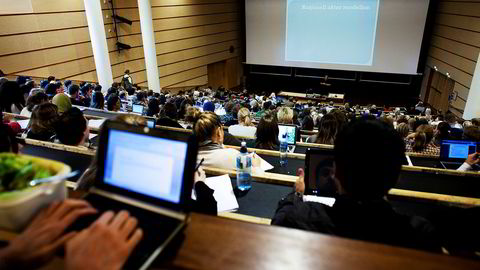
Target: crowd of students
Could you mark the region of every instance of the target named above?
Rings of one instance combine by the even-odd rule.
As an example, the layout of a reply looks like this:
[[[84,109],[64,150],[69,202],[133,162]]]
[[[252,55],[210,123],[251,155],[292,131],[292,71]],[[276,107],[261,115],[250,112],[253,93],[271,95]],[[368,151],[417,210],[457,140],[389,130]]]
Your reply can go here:
[[[157,125],[192,129],[198,141],[198,160],[204,160],[204,166],[228,169],[235,169],[235,159],[240,152],[223,145],[241,145],[236,136],[254,138],[257,149],[279,150],[278,124],[296,125],[303,130],[317,130],[316,134],[309,137],[306,142],[334,145],[335,167],[335,183],[338,196],[333,207],[302,201],[305,186],[302,169],[294,191],[279,202],[272,224],[314,231],[358,239],[436,251],[450,244],[442,235],[457,237],[446,231],[449,226],[434,224],[420,217],[407,216],[397,213],[385,198],[389,190],[395,186],[406,151],[438,155],[439,143],[446,139],[464,139],[480,141],[480,119],[464,121],[451,114],[432,116],[430,109],[426,108],[406,112],[396,109],[386,112],[373,105],[362,108],[348,105],[336,106],[332,103],[324,105],[310,102],[305,105],[298,104],[295,100],[277,98],[274,93],[268,96],[264,94],[258,95],[246,91],[235,93],[222,89],[194,89],[173,94],[167,92],[135,91],[131,85],[127,91],[117,82],[109,90],[104,98],[99,86],[88,84],[68,86],[68,95],[63,92],[64,86],[49,78],[49,83],[38,88],[30,82],[0,80],[0,108],[2,112],[20,113],[31,116],[31,122],[26,134],[27,138],[43,140],[57,140],[61,143],[80,146],[88,137],[88,122],[81,111],[72,105],[92,107],[103,110],[106,102],[107,111],[122,111],[122,102],[130,100],[134,104],[143,104],[147,109],[146,115],[156,117]],[[67,249],[66,258],[81,258],[77,250],[83,250],[87,247],[96,227],[75,236],[60,236],[61,232],[54,237],[59,246],[66,244]],[[1,128],[4,140],[0,145],[0,151],[18,151],[15,141],[15,123],[11,122]],[[196,207],[199,212],[214,208],[213,191],[203,185],[194,188],[204,190],[206,204]],[[92,185],[95,168],[93,164],[79,182],[86,189]],[[105,227],[121,217],[111,214],[97,221]],[[469,231],[479,224],[478,219],[473,219],[471,224],[461,226],[449,224],[459,230]],[[123,116],[123,120],[132,124],[145,124],[141,118]],[[478,236],[468,239],[461,238],[462,244],[475,246]],[[477,155],[467,159],[469,165],[479,164],[480,159]],[[139,232],[123,242],[134,246]],[[467,210],[466,216],[478,215],[477,208]],[[259,158],[254,157],[253,166],[259,166]],[[88,206],[84,205],[80,209],[88,213]],[[7,253],[7,249],[0,250],[0,255]],[[136,226],[131,227],[129,233],[133,232]],[[55,215],[52,209],[45,211]],[[371,164],[371,160],[376,160],[377,164]],[[228,125],[228,133],[223,129]],[[13,241],[9,248],[15,247]]]

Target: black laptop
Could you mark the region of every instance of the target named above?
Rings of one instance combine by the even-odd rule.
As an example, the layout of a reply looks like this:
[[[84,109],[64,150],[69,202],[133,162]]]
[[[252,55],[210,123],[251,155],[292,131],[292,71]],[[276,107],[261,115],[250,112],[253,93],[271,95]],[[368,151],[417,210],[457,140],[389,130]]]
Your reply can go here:
[[[441,168],[455,170],[459,168],[465,161],[469,155],[475,153],[480,150],[476,141],[449,140],[442,140],[440,148],[440,162]]]
[[[95,185],[84,198],[101,213],[108,210],[118,211],[125,210],[138,219],[138,225],[144,232],[143,238],[131,255],[125,265],[125,269],[146,269],[165,248],[170,241],[183,230],[189,219],[186,204],[192,193],[193,177],[196,159],[197,147],[195,139],[187,134],[169,133],[161,130],[149,128],[145,126],[133,126],[111,121],[106,121],[102,129],[97,156],[97,179]],[[82,227],[86,227],[99,216],[80,219],[73,227],[77,230]]]

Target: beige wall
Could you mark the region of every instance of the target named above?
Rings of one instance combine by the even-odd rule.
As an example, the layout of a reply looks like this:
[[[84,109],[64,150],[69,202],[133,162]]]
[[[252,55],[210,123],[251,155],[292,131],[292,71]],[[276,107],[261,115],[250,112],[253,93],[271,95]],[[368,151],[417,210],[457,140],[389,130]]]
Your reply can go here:
[[[7,74],[22,74],[40,77],[46,77],[52,74],[61,79],[72,78],[80,80],[97,81],[89,35],[87,21],[85,16],[83,0],[31,0],[31,9],[22,11],[15,7],[9,13],[8,6],[3,6],[0,18],[0,69]]]
[[[16,75],[28,75],[36,77],[46,77],[53,75],[60,79],[69,79],[83,81],[97,81],[96,71],[84,8],[84,0],[31,0],[32,6],[31,12],[19,13],[18,8],[9,13],[5,10],[0,17],[0,69],[7,74]],[[135,82],[143,86],[147,85],[142,41],[139,26],[137,0],[122,0],[120,4],[115,5],[120,8],[117,14],[134,20],[134,25],[118,24],[119,40],[132,46],[132,49],[118,52],[115,45],[116,41],[111,13],[107,3],[101,0],[107,37],[108,47],[114,80],[119,82],[125,69],[130,69]]]
[[[175,88],[208,84],[208,64],[231,59],[236,59],[243,54],[242,50],[242,6],[244,2],[239,0],[152,0],[152,11],[160,78],[161,88]],[[230,45],[235,47],[234,53],[229,52]],[[240,65],[242,61],[234,61]]]
[[[454,0],[448,1],[440,1],[436,15],[436,19],[427,62],[427,68],[432,68],[436,66],[440,72],[444,74],[448,71],[455,82],[454,92],[458,93],[457,99],[451,103],[451,110],[459,116],[462,116],[465,106],[479,54],[480,50],[480,0],[466,1]]]
[[[126,68],[129,69],[132,77],[135,83],[146,87],[148,84],[147,79],[143,45],[141,33],[138,5],[138,0],[114,0],[116,14],[133,21],[132,25],[117,22],[119,41],[126,44],[130,45],[132,49],[118,51],[115,45],[116,41],[113,21],[112,17],[111,4],[107,1],[101,1],[104,17],[105,28],[107,37],[107,42],[109,50],[110,61],[112,66],[112,72],[114,81],[120,82]]]

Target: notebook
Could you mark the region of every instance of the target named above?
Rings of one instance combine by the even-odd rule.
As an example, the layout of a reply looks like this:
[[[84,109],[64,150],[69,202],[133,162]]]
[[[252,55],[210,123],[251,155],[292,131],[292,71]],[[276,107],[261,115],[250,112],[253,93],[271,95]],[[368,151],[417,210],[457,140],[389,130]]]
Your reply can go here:
[[[99,215],[105,211],[111,210],[115,211],[126,210],[138,219],[138,226],[144,231],[144,236],[127,261],[125,268],[130,269],[147,269],[154,260],[187,224],[189,214],[186,205],[191,193],[193,182],[193,175],[197,151],[197,147],[195,139],[187,134],[176,134],[161,130],[147,128],[139,126],[130,126],[125,124],[107,120],[103,126],[99,141],[96,182],[88,194],[84,197],[91,205],[99,210]],[[81,219],[72,226],[74,230],[79,230],[90,225],[96,217],[89,217]]]

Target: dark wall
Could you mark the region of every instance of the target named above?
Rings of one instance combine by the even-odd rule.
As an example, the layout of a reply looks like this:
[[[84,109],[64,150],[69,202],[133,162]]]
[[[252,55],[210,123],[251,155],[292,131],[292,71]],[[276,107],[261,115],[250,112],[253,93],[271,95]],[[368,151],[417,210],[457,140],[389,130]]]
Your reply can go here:
[[[314,93],[326,95],[329,93],[334,93],[345,94],[346,101],[351,103],[364,105],[369,104],[392,106],[404,106],[415,105],[418,100],[421,88],[422,76],[418,75],[413,76],[409,75],[389,74],[357,72],[326,70],[297,68],[245,65],[246,84],[247,90],[258,92],[273,92],[288,91],[292,92],[305,93],[307,89],[312,89]],[[329,76],[326,82],[332,86],[321,85],[325,82],[325,75]]]

